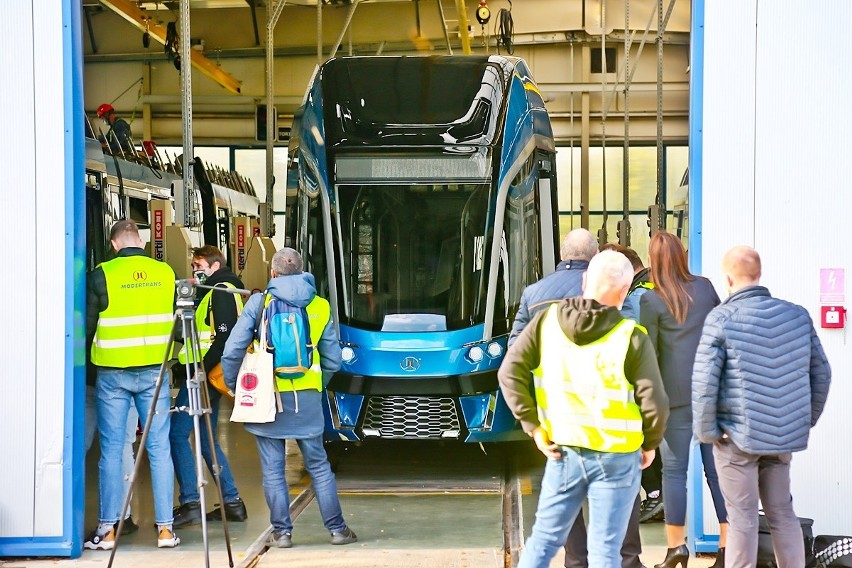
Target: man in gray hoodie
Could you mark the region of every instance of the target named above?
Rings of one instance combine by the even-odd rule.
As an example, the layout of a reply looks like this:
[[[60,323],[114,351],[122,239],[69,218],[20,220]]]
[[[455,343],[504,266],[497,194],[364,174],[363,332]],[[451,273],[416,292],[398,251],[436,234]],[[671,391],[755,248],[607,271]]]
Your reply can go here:
[[[291,248],[283,248],[273,256],[271,264],[272,279],[268,283],[266,293],[253,295],[246,304],[226,343],[221,362],[226,383],[231,389],[235,389],[240,366],[247,348],[257,336],[259,322],[265,309],[273,302],[280,301],[305,310],[309,321],[311,343],[315,346],[311,368],[299,377],[276,378],[282,403],[272,423],[246,423],[246,430],[255,435],[260,455],[264,490],[273,529],[268,542],[269,546],[288,548],[292,546],[292,521],[289,514],[289,489],[285,476],[286,454],[285,443],[287,438],[296,440],[302,453],[305,468],[310,476],[324,525],[331,532],[331,543],[339,545],[357,542],[357,535],[345,524],[338,496],[335,476],[331,469],[323,444],[324,419],[322,409],[322,391],[341,364],[341,353],[328,302],[317,295],[313,274],[303,273],[303,261],[298,252]],[[277,338],[273,336],[269,340],[274,347]]]

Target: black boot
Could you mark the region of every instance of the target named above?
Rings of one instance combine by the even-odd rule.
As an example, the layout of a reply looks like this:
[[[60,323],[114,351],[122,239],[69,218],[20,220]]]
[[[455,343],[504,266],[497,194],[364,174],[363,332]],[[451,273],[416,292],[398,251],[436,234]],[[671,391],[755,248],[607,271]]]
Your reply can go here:
[[[724,568],[725,564],[725,547],[720,547],[718,550],[715,562],[710,568]]]
[[[181,527],[190,525],[201,524],[201,513],[200,502],[196,501],[182,504],[178,507],[174,508],[174,514],[173,527]]]
[[[665,560],[662,563],[655,565],[655,568],[676,568],[679,564],[681,568],[686,568],[689,557],[689,548],[684,544],[674,548],[668,548]]]
[[[244,522],[247,518],[247,511],[244,503],[239,497],[234,501],[225,503],[224,508],[227,520],[230,522]],[[218,505],[207,514],[207,521],[222,521],[222,507]]]

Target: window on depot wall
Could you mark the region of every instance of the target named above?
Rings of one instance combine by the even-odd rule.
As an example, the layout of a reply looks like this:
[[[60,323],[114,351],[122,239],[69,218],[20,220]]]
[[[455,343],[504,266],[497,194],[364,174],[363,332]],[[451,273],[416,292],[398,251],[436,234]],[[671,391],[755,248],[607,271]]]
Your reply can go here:
[[[605,223],[608,242],[618,242],[617,227],[624,215],[623,182],[624,177],[623,146],[608,144],[604,160],[604,149],[599,146],[589,148],[589,230],[596,236]],[[655,146],[630,146],[628,216],[631,228],[631,246],[642,258],[646,257],[649,234],[647,210],[656,200],[657,188],[657,154]],[[559,224],[560,238],[564,237],[570,230],[581,227],[581,150],[579,146],[569,147],[561,146],[556,156],[558,184]],[[688,161],[688,147],[684,145],[665,146],[664,175],[664,197],[669,217],[668,224],[673,226],[673,212],[676,208],[675,200],[679,199],[677,192],[682,191],[681,184]],[[606,180],[606,198],[604,201],[604,176]]]

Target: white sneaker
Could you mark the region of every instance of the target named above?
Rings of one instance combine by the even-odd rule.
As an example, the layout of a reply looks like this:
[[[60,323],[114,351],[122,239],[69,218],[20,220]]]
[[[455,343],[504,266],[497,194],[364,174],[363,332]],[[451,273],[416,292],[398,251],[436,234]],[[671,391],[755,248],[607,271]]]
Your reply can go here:
[[[164,526],[159,529],[157,544],[159,548],[174,548],[180,544],[180,538],[175,533],[170,526]]]
[[[91,550],[112,550],[115,546],[115,530],[113,526],[104,534],[99,533],[97,528],[87,537],[83,544],[84,548]]]

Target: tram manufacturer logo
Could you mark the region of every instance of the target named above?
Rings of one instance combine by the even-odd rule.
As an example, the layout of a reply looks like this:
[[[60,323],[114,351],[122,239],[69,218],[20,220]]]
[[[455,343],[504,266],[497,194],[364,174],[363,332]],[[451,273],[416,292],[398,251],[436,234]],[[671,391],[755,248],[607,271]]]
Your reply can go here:
[[[137,271],[133,273],[133,278],[135,282],[143,281],[147,280],[147,276],[146,272],[142,271]]]
[[[412,372],[417,371],[420,367],[420,360],[415,357],[408,356],[402,359],[400,363],[401,370],[408,372]]]

